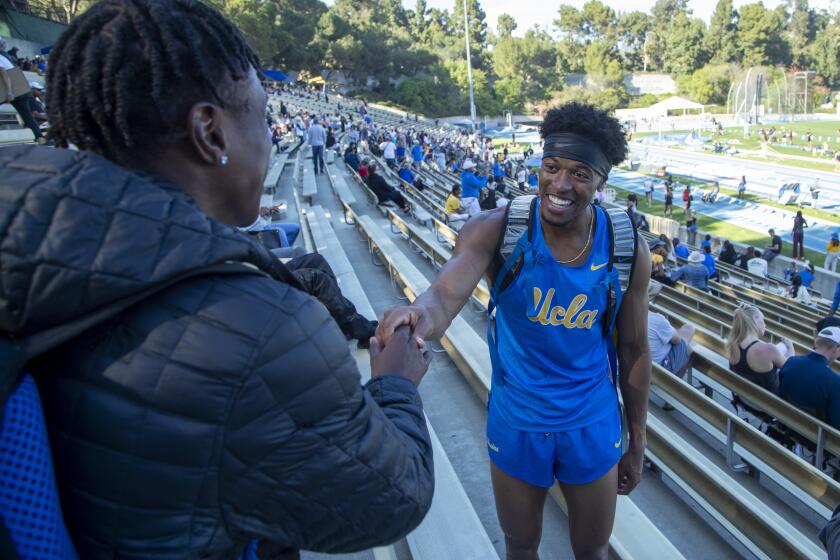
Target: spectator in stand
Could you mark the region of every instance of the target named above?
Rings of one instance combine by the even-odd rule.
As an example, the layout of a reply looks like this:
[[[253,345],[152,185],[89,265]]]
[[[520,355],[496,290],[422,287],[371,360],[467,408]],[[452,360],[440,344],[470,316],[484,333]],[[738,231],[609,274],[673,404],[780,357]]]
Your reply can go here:
[[[528,184],[530,193],[535,195],[538,194],[538,177],[536,172],[532,170],[528,176]]]
[[[735,249],[733,244],[729,240],[724,240],[722,249],[718,257],[719,261],[730,265],[734,265],[738,256]]]
[[[461,182],[461,204],[468,212],[471,217],[481,212],[479,201],[479,191],[487,184],[488,177],[481,178],[477,177],[474,172],[476,165],[471,159],[466,159],[462,165]]]
[[[334,147],[337,143],[332,127],[328,126],[326,129],[326,135],[327,133],[325,144],[325,149],[329,150]]]
[[[747,182],[745,177],[743,174],[737,188],[738,193],[737,197],[740,201],[741,198],[742,200],[745,193],[746,189]]]
[[[688,246],[680,242],[679,238],[673,238],[672,242],[673,246],[673,251],[676,256],[683,259],[687,259],[690,255],[691,251]]]
[[[357,153],[357,147],[355,143],[350,143],[344,153],[344,160],[347,165],[357,173],[359,173],[361,164],[359,157]]]
[[[325,169],[324,158],[324,147],[327,139],[327,135],[326,131],[319,121],[314,120],[307,132],[307,140],[312,150],[312,156],[315,174],[324,173]]]
[[[272,148],[265,122],[266,95],[259,81],[260,62],[235,27],[208,4],[186,0],[101,0],[72,20],[53,46],[48,83],[51,132],[58,145],[74,144],[78,151],[30,146],[4,147],[0,159],[0,199],[11,206],[60,209],[48,214],[22,212],[0,230],[2,249],[18,255],[14,269],[0,267],[0,285],[20,285],[19,274],[32,279],[31,294],[0,290],[0,309],[21,309],[20,315],[2,313],[0,331],[23,338],[56,327],[82,333],[27,366],[37,379],[51,440],[64,451],[53,455],[65,519],[79,558],[238,558],[254,540],[275,550],[270,557],[298,555],[293,549],[341,551],[360,550],[393,542],[417,526],[430,506],[434,487],[432,450],[417,389],[430,357],[408,333],[381,349],[377,338],[371,344],[372,380],[365,388],[340,328],[294,274],[255,240],[235,229],[255,220]],[[105,323],[83,330],[81,321],[108,306],[137,296],[145,297]]]
[[[840,429],[840,376],[829,366],[840,357],[840,327],[826,327],[817,334],[812,351],[806,355],[790,358],[781,369],[780,397],[815,417],[828,423],[836,429]]]
[[[703,247],[704,265],[708,271],[710,279],[718,279],[718,272],[717,270],[714,256],[711,253],[711,245],[707,245]]]
[[[794,260],[799,259],[804,259],[804,229],[808,227],[807,222],[803,216],[801,211],[797,211],[793,224],[792,247],[792,257]]]
[[[0,38],[0,77],[7,93],[5,99],[0,100],[0,104],[5,103],[10,103],[18,114],[26,127],[30,129],[33,133],[35,140],[39,143],[43,143],[41,129],[32,113],[30,108],[32,95],[30,91],[23,92],[16,96],[13,94],[12,83],[10,74],[12,71],[21,72],[21,69],[16,69],[16,65],[11,56],[7,56],[6,49],[7,44],[4,38]]]
[[[810,289],[813,282],[815,278],[815,269],[813,265],[807,260],[803,269],[798,272],[798,276],[800,276],[802,280],[802,285],[806,288]]]
[[[708,290],[708,285],[709,273],[704,263],[705,259],[703,255],[696,251],[692,251],[688,258],[688,263],[674,271],[671,276],[672,281],[682,281],[695,288],[706,291]]]
[[[419,141],[415,140],[411,149],[412,162],[415,170],[418,172],[420,171],[424,157],[424,153]]]
[[[519,164],[516,171],[516,179],[518,188],[525,193],[526,191],[527,173],[524,165]]]
[[[406,160],[402,164],[398,174],[401,179],[421,191],[425,189],[425,184],[417,177],[412,169],[412,163]]]
[[[304,143],[306,139],[306,131],[303,120],[299,115],[295,117],[294,122],[295,134],[298,139],[298,148],[300,148]]]
[[[781,253],[783,244],[781,237],[776,234],[774,229],[769,229],[768,233],[771,239],[770,245],[766,246],[764,251],[761,256],[765,260],[769,263],[770,262]]]
[[[742,304],[735,310],[733,322],[727,342],[730,370],[775,394],[779,393],[779,370],[794,353],[791,341],[784,338],[780,346],[760,341],[766,331],[764,316],[757,306],[749,304]]]
[[[48,119],[46,106],[44,100],[45,91],[43,86],[37,82],[33,81],[29,83],[31,90],[31,95],[29,103],[30,111],[38,123],[42,123],[47,122]]]
[[[461,206],[461,189],[460,185],[454,185],[451,190],[445,202],[445,211],[448,217],[449,222],[454,226],[459,222],[465,222],[469,219],[469,215],[466,210]]]
[[[701,240],[700,244],[700,248],[701,250],[706,248],[707,247],[711,248],[712,239],[710,234],[706,234],[703,240]]]
[[[761,278],[767,278],[768,270],[768,263],[762,256],[762,255],[758,250],[754,250],[753,258],[747,261],[747,270],[752,274]]]
[[[396,158],[396,162],[400,164],[406,159],[406,149],[404,137],[400,134],[400,139],[397,143],[395,153]]]
[[[748,261],[755,257],[755,248],[751,246],[746,246],[741,252],[737,254],[735,264],[739,267],[744,270],[748,270]]]
[[[397,158],[396,153],[397,145],[389,138],[383,142],[379,144],[379,149],[387,164],[391,167],[396,167]]]
[[[280,144],[281,146],[283,136],[281,127],[279,125],[272,127],[272,143],[275,148],[275,153],[280,153]]]
[[[673,282],[670,278],[670,270],[667,261],[667,253],[666,244],[660,240],[651,241],[650,247],[651,255],[651,265],[652,267],[651,278],[656,281],[669,286],[673,286]]]
[[[506,190],[505,179],[505,172],[503,167],[500,163],[498,158],[493,158],[493,167],[492,171],[496,190],[502,195],[505,195]]]
[[[687,236],[687,244],[691,246],[696,246],[696,239],[698,228],[696,215],[693,211],[689,210],[687,212],[686,226]]]
[[[792,279],[791,284],[787,291],[787,296],[792,299],[804,305],[811,305],[811,299],[807,288],[803,284],[803,280],[801,274],[795,274]]]
[[[410,208],[407,202],[401,193],[391,186],[387,182],[383,177],[376,172],[377,168],[376,164],[371,163],[368,168],[367,186],[374,192],[378,199],[380,205],[390,201],[396,203],[404,212],[408,212]]]
[[[838,256],[840,256],[840,235],[836,232],[832,232],[830,241],[826,244],[826,255],[824,263],[824,268],[836,273]]]
[[[370,161],[367,157],[361,160],[358,172],[360,178],[367,184],[367,179],[369,175],[369,171]]]
[[[691,359],[693,352],[691,342],[695,333],[695,326],[689,323],[682,325],[679,329],[675,329],[664,316],[649,309],[648,316],[648,338],[652,361],[662,366],[672,373],[681,378],[685,375],[691,366]],[[653,305],[662,288],[662,284],[655,281],[651,281],[648,288],[649,305]]]

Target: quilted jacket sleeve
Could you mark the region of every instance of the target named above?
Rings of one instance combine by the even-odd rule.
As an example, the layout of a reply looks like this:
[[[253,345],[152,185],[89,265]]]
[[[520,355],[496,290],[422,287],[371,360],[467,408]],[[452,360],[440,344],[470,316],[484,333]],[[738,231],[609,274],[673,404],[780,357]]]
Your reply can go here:
[[[273,312],[255,357],[254,371],[247,377],[232,410],[224,444],[221,499],[228,530],[235,538],[258,538],[294,548],[328,552],[355,551],[396,541],[417,526],[430,507],[434,485],[432,450],[418,393],[411,381],[390,375],[373,380],[364,389],[345,339],[324,308],[315,300],[291,290],[301,300],[292,313]]]

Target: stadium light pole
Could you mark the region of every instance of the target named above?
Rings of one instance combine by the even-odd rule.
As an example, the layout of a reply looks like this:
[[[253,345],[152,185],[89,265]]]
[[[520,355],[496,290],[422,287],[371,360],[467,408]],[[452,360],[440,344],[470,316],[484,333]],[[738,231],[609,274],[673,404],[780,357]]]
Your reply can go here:
[[[464,11],[465,29],[466,51],[468,76],[469,96],[471,121],[475,126],[476,116],[476,111],[474,101],[474,96],[472,75],[471,66],[470,42],[469,33],[469,22],[468,15],[467,0],[463,0]]]

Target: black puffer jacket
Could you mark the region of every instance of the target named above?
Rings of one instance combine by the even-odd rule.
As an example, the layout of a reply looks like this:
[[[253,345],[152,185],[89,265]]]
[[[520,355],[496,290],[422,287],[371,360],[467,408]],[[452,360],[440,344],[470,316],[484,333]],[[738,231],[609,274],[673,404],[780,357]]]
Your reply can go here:
[[[231,228],[210,219],[174,186],[129,172],[97,156],[45,147],[0,148],[0,330],[18,335],[36,333],[188,271],[214,263],[240,260],[274,275],[200,276],[178,283],[32,363],[45,406],[65,517],[81,558],[232,558],[253,538],[290,547],[326,551],[353,551],[395,540],[418,524],[430,505],[433,489],[432,451],[416,388],[403,377],[383,376],[363,387],[343,336],[320,302],[276,279],[276,262],[260,246]]]

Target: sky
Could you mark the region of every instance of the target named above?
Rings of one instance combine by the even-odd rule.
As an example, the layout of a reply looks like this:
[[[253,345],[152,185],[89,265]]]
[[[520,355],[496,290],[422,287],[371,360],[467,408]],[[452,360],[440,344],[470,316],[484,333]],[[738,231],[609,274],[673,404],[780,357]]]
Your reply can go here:
[[[503,13],[508,13],[516,19],[519,27],[514,35],[520,35],[536,24],[550,27],[562,2],[580,8],[587,0],[565,0],[561,1],[531,0],[479,0],[487,15],[487,22],[490,27],[495,29],[498,16]],[[601,0],[620,13],[638,10],[649,13],[656,0]],[[708,23],[716,4],[716,0],[689,0],[689,5],[695,16],[702,18]],[[840,10],[840,0],[811,0],[810,5],[818,9],[823,8],[835,11]],[[426,0],[429,7],[452,9],[456,0]],[[782,3],[784,0],[763,0],[764,5],[770,8]],[[417,0],[401,0],[406,8],[413,9]],[[741,5],[754,2],[756,0],[733,0],[736,8]]]

